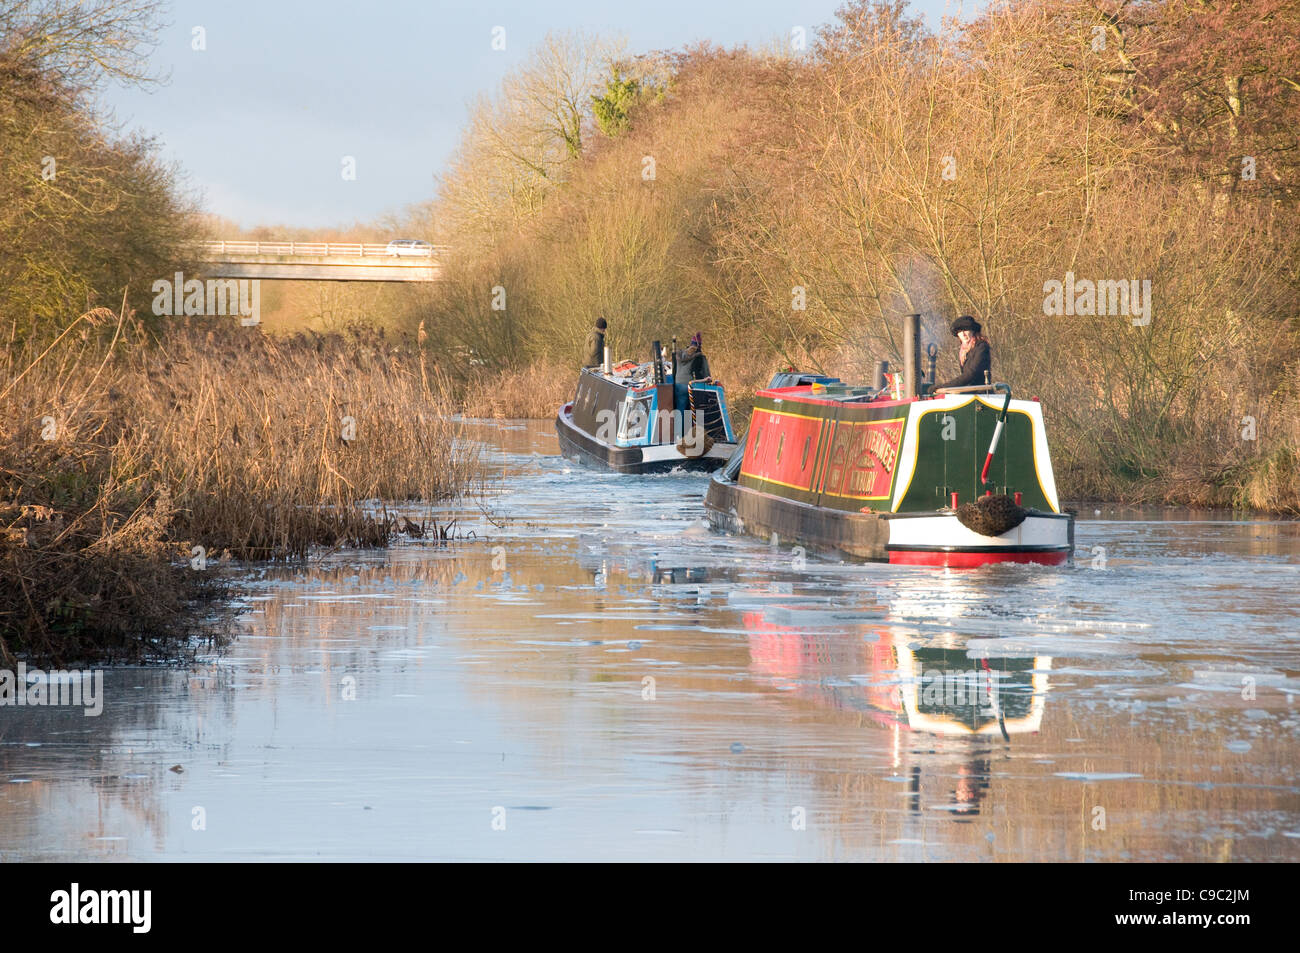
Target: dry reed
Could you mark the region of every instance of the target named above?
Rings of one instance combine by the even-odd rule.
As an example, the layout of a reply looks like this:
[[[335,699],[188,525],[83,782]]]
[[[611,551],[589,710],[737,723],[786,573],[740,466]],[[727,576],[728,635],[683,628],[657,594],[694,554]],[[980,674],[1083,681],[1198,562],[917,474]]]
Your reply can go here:
[[[477,452],[447,417],[445,401],[413,353],[390,344],[380,331],[273,339],[226,323],[178,323],[156,340],[131,318],[100,309],[81,317],[71,333],[43,354],[6,354],[0,404],[0,662],[20,653],[41,658],[138,657],[176,646],[194,606],[220,592],[201,567],[228,559],[297,559],[319,546],[382,546],[399,530],[421,535],[421,528],[392,513],[384,501],[441,500],[472,489],[479,475]]]

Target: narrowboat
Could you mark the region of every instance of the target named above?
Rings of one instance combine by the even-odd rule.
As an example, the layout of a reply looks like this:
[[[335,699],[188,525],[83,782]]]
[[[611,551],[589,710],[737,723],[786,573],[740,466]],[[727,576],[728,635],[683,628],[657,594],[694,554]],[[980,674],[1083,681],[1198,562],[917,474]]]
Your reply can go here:
[[[582,368],[574,399],[560,408],[555,423],[562,455],[568,458],[621,473],[653,473],[673,470],[710,471],[720,468],[734,453],[737,446],[723,386],[715,381],[692,381],[683,388],[675,387],[676,349],[667,360],[657,341],[652,344],[652,361],[640,364],[628,361],[612,367],[607,357],[604,367]]]
[[[1074,549],[1074,517],[1060,508],[1040,402],[1015,398],[1005,382],[929,393],[933,380],[933,347],[929,382],[920,380],[919,315],[913,315],[905,326],[905,373],[893,390],[877,376],[876,387],[850,386],[835,378],[779,374],[767,389],[759,391],[745,439],[725,467],[711,479],[705,502],[710,523],[719,530],[748,534],[858,559],[922,566],[968,568],[1003,562],[1068,564]]]

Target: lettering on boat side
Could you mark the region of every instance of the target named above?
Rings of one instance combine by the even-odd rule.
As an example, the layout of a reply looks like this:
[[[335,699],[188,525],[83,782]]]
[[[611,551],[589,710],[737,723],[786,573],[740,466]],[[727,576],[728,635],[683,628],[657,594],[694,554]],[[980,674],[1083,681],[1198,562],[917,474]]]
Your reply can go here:
[[[841,422],[836,425],[822,488],[827,495],[864,499],[879,499],[887,497],[891,488],[901,439],[903,420],[858,422]]]

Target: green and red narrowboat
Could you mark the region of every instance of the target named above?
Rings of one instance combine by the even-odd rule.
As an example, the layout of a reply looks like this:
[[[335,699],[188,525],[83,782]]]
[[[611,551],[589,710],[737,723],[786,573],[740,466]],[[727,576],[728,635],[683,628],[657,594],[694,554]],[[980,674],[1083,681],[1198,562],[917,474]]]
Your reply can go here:
[[[886,388],[848,386],[833,378],[778,375],[769,388],[759,391],[746,437],[726,466],[711,479],[705,503],[713,527],[863,559],[910,565],[967,568],[1002,562],[1067,564],[1073,553],[1074,517],[1060,509],[1040,402],[1014,399],[1007,384],[897,399]],[[918,389],[919,352],[910,362],[904,395]],[[919,339],[914,324],[908,342]]]

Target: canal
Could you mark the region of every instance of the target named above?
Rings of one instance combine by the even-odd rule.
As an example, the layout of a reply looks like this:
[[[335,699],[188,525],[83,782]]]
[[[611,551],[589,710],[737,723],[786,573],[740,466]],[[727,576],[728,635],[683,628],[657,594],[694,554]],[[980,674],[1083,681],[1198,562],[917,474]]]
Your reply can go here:
[[[436,511],[463,537],[453,542],[405,541],[385,551],[332,553],[304,566],[262,567],[239,576],[238,639],[223,653],[191,666],[107,669],[102,715],[53,707],[0,709],[0,861],[193,859],[1187,861],[1300,861],[1300,523],[1081,506],[1075,567],[1005,566],[958,572],[833,562],[788,545],[712,534],[703,525],[704,476],[621,477],[589,471],[560,458],[549,422],[471,423],[494,465],[495,489],[480,504]]]

